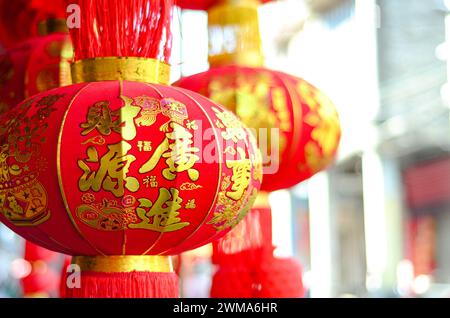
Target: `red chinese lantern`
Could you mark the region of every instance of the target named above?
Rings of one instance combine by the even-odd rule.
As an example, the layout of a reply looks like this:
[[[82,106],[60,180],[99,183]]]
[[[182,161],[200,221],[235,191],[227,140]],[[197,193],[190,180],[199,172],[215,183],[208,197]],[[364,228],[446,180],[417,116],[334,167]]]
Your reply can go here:
[[[279,259],[272,256],[266,259],[261,263],[257,264],[241,263],[237,263],[233,266],[224,265],[220,266],[213,276],[212,281],[212,285],[210,294],[212,298],[303,298],[305,293],[302,282],[302,270],[299,262],[291,258],[283,259]],[[240,259],[244,259],[247,255],[243,254]]]
[[[235,116],[207,98],[186,90],[165,86],[169,79],[168,61],[171,43],[170,23],[173,5],[172,1],[138,0],[131,3],[125,0],[76,0],[81,9],[81,26],[70,30],[75,50],[75,61],[72,67],[72,76],[75,84],[33,96],[0,118],[0,137],[2,141],[0,184],[0,220],[23,237],[52,250],[74,256],[73,262],[81,267],[81,288],[68,288],[65,293],[68,297],[177,297],[177,280],[168,257],[210,242],[224,235],[243,218],[254,202],[262,177],[261,159],[254,138]]]
[[[211,8],[213,6],[226,1],[223,0],[176,0],[176,5],[183,9],[196,10],[207,10]],[[263,3],[264,3],[272,1],[273,0],[258,0]],[[250,2],[257,2],[257,0],[247,0]]]
[[[340,128],[338,116],[333,104],[324,94],[304,80],[279,72],[260,67],[263,61],[259,34],[257,5],[246,0],[230,1],[209,9],[209,22],[210,34],[217,34],[234,30],[234,42],[225,44],[222,36],[210,39],[210,71],[183,78],[173,85],[199,92],[231,110],[248,126],[258,131],[262,128],[279,129],[279,148],[274,153],[270,142],[259,144],[264,156],[272,159],[265,166],[266,170],[262,190],[273,191],[291,187],[309,178],[316,173],[326,168],[334,159],[340,138]],[[272,136],[268,129],[268,140]],[[231,53],[227,47],[234,47]]]
[[[54,1],[50,4],[42,0],[12,1],[0,0],[0,42],[4,41],[9,48],[0,56],[0,115],[25,99],[38,93],[58,87],[71,84],[70,69],[70,63],[73,53],[64,17],[65,7],[63,0]],[[6,39],[6,35],[11,35],[11,40]]]
[[[47,1],[43,0],[16,0],[12,1],[4,0],[0,0],[0,44],[7,48],[13,45],[31,38],[47,34],[52,31],[67,32],[67,28],[65,18],[65,13],[66,9],[64,5],[64,0]]]

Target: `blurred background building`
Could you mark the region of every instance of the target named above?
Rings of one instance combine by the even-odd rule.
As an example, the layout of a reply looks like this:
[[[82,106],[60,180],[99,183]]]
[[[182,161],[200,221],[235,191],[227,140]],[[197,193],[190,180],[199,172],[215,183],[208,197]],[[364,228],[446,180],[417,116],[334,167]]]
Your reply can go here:
[[[333,167],[289,191],[272,194],[273,210],[274,244],[278,246],[276,253],[281,256],[295,256],[303,263],[304,283],[310,297],[450,297],[450,254],[445,250],[450,244],[450,120],[449,112],[450,0],[282,0],[260,7],[261,25],[267,66],[304,78],[324,91],[336,104],[341,118],[343,134],[339,157]],[[175,28],[173,80],[181,76],[194,74],[207,69],[208,37],[206,13],[186,11],[177,13]],[[23,242],[2,226],[0,230],[0,297],[21,295],[17,279],[27,271],[20,260]],[[207,297],[212,269],[208,259],[209,249],[189,253],[183,260],[183,297]]]

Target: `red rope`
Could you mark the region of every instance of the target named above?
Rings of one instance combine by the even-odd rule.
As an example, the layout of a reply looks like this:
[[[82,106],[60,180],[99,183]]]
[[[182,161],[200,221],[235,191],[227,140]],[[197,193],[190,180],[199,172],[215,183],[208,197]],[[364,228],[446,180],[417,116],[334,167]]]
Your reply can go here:
[[[174,0],[68,0],[68,2],[77,4],[81,7],[80,28],[74,28],[70,30],[75,52],[75,60],[90,58],[111,56],[134,57],[145,57],[158,59],[168,62],[170,55],[172,38],[170,30]]]

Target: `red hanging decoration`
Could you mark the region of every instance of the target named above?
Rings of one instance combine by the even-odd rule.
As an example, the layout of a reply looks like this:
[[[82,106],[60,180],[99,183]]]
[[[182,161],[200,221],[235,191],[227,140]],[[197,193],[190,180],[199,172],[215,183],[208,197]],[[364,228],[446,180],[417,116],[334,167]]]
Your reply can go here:
[[[0,220],[24,237],[49,249],[74,256],[73,262],[81,267],[81,288],[66,288],[66,297],[176,297],[178,293],[177,280],[168,257],[207,243],[224,235],[243,218],[255,200],[261,181],[261,160],[254,138],[232,113],[202,96],[185,90],[162,85],[168,82],[171,34],[172,1],[146,0],[76,0],[81,9],[81,28],[70,29],[75,51],[75,62],[72,67],[72,76],[76,84],[33,96],[0,118],[0,138],[2,142],[3,174],[1,194],[8,199],[1,202]]]
[[[257,1],[237,0],[225,0],[208,9],[208,19],[210,35],[210,51],[209,60],[212,67],[209,71],[181,79],[174,85],[198,92],[225,106],[232,111],[248,126],[255,129],[260,138],[259,146],[265,158],[271,158],[265,168],[264,181],[261,190],[272,191],[289,188],[309,178],[316,173],[324,169],[334,160],[341,135],[339,120],[335,107],[329,99],[315,87],[303,80],[290,75],[262,68],[263,60],[258,18]],[[211,291],[211,297],[302,297],[304,293],[302,283],[300,265],[294,259],[281,260],[274,257],[271,235],[270,207],[267,200],[264,204],[256,206],[245,219],[243,225],[235,229],[226,237],[214,244],[213,262],[219,266],[214,276]],[[262,136],[262,129],[266,129],[266,141]],[[273,135],[271,129],[278,129]]]
[[[29,274],[21,279],[22,288],[24,297],[50,297],[57,294],[60,281],[60,278],[58,274],[52,266],[57,260],[57,254],[27,241],[25,244],[25,252],[24,259],[29,262],[31,266],[31,270]]]
[[[301,265],[295,259],[280,259],[273,256],[274,248],[272,241],[272,227],[271,210],[268,204],[267,194],[260,194],[253,208],[239,225],[224,237],[213,243],[213,253],[212,262],[218,267],[213,276],[210,295],[214,298],[299,298],[304,296]]]
[[[334,160],[341,135],[338,115],[332,102],[316,88],[304,80],[279,72],[265,69],[259,66],[263,63],[259,30],[257,6],[245,0],[237,1],[228,0],[209,10],[209,28],[217,33],[233,31],[233,36],[228,39],[228,47],[235,48],[231,52],[223,42],[223,37],[210,38],[210,57],[211,69],[206,72],[183,78],[173,85],[194,91],[208,97],[232,110],[248,127],[254,128],[258,133],[260,128],[279,129],[278,155],[272,151],[273,144],[264,142],[260,145],[263,155],[272,159],[264,168],[272,168],[265,173],[262,191],[272,191],[289,188],[309,178],[316,173],[324,169]],[[272,136],[268,130],[268,140]]]

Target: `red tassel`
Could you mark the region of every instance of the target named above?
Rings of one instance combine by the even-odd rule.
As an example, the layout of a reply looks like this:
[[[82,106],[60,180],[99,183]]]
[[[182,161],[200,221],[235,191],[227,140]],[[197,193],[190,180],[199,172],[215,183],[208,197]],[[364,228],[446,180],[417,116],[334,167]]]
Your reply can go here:
[[[96,0],[68,0],[69,3],[77,4],[81,7],[80,28],[70,28],[75,54],[75,60],[99,57],[141,57],[152,58],[169,62],[172,37],[170,28],[174,0]]]
[[[118,273],[108,273],[90,272],[86,271],[81,273],[81,281],[80,288],[70,288],[66,287],[64,295],[68,298],[179,298],[178,276],[174,273],[162,273],[140,272]]]

